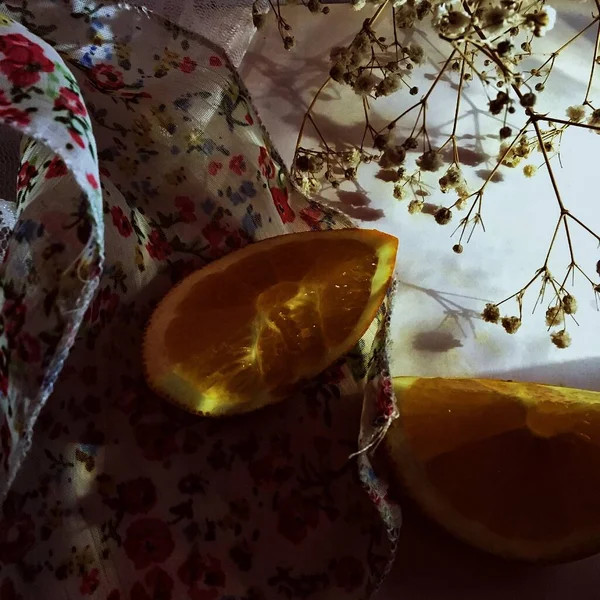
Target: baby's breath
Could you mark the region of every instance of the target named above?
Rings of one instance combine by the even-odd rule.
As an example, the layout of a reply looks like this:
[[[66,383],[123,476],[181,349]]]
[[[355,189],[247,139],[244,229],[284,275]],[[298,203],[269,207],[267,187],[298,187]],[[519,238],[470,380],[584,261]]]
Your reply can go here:
[[[548,113],[543,101],[552,85],[551,75],[560,54],[572,45],[586,42],[585,32],[597,32],[596,51],[600,44],[600,14],[591,14],[569,40],[551,39],[541,50],[537,40],[553,30],[557,12],[543,0],[520,2],[513,0],[352,0],[353,7],[366,15],[359,29],[346,45],[331,48],[328,67],[329,79],[319,88],[302,120],[291,174],[297,184],[309,195],[318,193],[322,182],[336,189],[345,182],[359,180],[362,165],[374,163],[382,170],[380,177],[391,183],[390,195],[399,200],[409,197],[408,212],[432,219],[441,226],[451,222],[455,213],[460,215],[451,249],[460,256],[476,231],[484,231],[484,209],[489,185],[502,180],[502,170],[520,168],[525,177],[548,176],[553,191],[548,200],[559,206],[556,228],[542,265],[522,288],[500,302],[486,304],[481,317],[485,322],[500,323],[507,333],[514,334],[522,326],[523,303],[537,282],[541,287],[536,306],[551,292],[544,325],[552,329],[574,320],[578,302],[568,290],[575,276],[584,277],[591,286],[597,302],[600,298],[600,283],[587,275],[577,262],[571,229],[580,227],[600,243],[600,236],[567,207],[554,176],[564,132],[576,126],[600,134],[600,109],[592,98],[597,50],[591,58],[587,91],[557,113]],[[355,92],[364,120],[359,139],[328,140],[320,128],[321,118],[314,103],[329,86],[349,87]],[[482,183],[473,178],[464,160],[460,140],[471,132],[460,130],[466,110],[485,111],[497,121],[495,157]],[[431,131],[427,117],[438,109],[431,102],[435,87],[450,80],[452,84],[452,105],[454,116],[447,131]],[[557,280],[548,269],[560,236],[566,238],[569,257],[567,272]],[[388,96],[398,96],[399,115],[382,125],[373,114],[375,104]],[[280,0],[268,0],[285,46],[289,50],[295,43],[290,24],[283,18]],[[435,47],[446,56],[427,56],[418,31],[422,22],[428,24],[442,41]],[[475,80],[485,90],[486,102],[466,108],[462,97]],[[570,336],[565,330],[552,332],[551,342],[561,349],[570,345]],[[302,146],[306,126],[316,129],[319,148]],[[328,13],[320,0],[299,0],[312,13]],[[501,305],[510,301],[517,303],[518,316],[501,316]],[[254,3],[253,18],[258,27],[266,17]],[[385,19],[394,32],[383,35],[377,30]],[[425,196],[431,196],[431,210],[425,210]],[[414,73],[427,85],[415,85]],[[437,65],[437,72],[430,77],[432,65]]]

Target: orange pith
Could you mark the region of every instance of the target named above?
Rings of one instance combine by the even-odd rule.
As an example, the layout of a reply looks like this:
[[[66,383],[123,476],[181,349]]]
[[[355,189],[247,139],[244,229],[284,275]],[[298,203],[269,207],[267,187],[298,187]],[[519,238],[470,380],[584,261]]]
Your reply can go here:
[[[534,384],[468,379],[396,378],[395,385],[400,413],[386,440],[386,451],[391,462],[410,493],[425,511],[453,534],[485,550],[508,557],[537,561],[564,560],[600,551],[600,393]]]
[[[397,247],[397,239],[376,231],[347,229],[335,231],[290,234],[250,245],[190,275],[167,295],[153,314],[144,340],[144,359],[148,381],[157,392],[193,412],[218,415],[246,412],[282,398],[296,382],[316,375],[349,350],[365,332],[377,312],[392,278]]]

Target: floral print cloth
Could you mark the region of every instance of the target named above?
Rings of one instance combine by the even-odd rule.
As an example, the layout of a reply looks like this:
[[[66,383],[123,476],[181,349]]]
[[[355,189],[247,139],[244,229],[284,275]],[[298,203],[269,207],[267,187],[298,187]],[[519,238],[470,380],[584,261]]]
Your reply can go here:
[[[153,396],[143,381],[140,359],[141,334],[155,304],[181,278],[201,266],[256,240],[289,232],[351,226],[346,218],[304,197],[292,187],[285,166],[271,144],[245,90],[223,52],[206,41],[146,12],[115,4],[43,0],[9,4],[10,16],[0,13],[0,124],[23,133],[16,197],[0,204],[0,434],[0,600],[92,598],[102,600],[250,600],[288,598],[370,598],[389,566],[399,519],[369,461],[368,448],[375,445],[395,415],[386,351],[389,299],[356,349],[286,402],[238,419],[208,420],[191,415]]]

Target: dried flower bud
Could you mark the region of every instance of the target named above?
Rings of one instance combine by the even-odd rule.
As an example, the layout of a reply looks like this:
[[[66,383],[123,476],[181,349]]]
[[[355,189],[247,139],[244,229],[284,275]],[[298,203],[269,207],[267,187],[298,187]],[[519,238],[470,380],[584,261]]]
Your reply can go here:
[[[367,71],[363,71],[357,78],[355,82],[353,87],[355,92],[359,95],[364,96],[369,95],[373,90],[377,82],[377,80],[374,75]]]
[[[595,109],[592,113],[588,120],[587,124],[596,127],[600,127],[600,109]]]
[[[410,60],[414,62],[415,64],[419,65],[423,63],[425,57],[425,53],[423,48],[419,44],[412,42],[408,48],[405,48],[405,52],[406,52]]]
[[[345,170],[344,174],[346,179],[350,180],[355,178],[357,172],[355,168],[351,167]]]
[[[326,15],[330,13],[330,7],[326,6],[321,9],[322,14]]]
[[[552,333],[550,337],[552,342],[557,348],[564,349],[568,348],[571,344],[571,338],[565,329]]]
[[[497,94],[496,98],[489,101],[489,109],[492,115],[496,115],[501,113],[504,109],[506,105],[510,103],[510,98],[506,92],[501,91]]]
[[[513,334],[517,332],[521,325],[521,319],[515,316],[509,317],[502,317],[501,323],[506,332],[510,334]]]
[[[452,219],[452,212],[449,208],[441,207],[434,213],[434,217],[437,223],[441,225],[445,225],[449,223]]]
[[[393,197],[399,200],[400,200],[404,199],[405,195],[404,185],[397,183],[394,186]]]
[[[418,140],[415,138],[409,137],[402,144],[405,149],[409,150],[413,150],[417,148],[418,148]]]
[[[287,36],[283,39],[284,47],[287,50],[291,50],[295,45],[295,39],[291,36]]]
[[[585,106],[581,105],[577,105],[575,106],[571,106],[567,108],[566,113],[569,120],[577,123],[582,121],[585,117]]]
[[[308,0],[307,4],[306,5],[309,11],[315,13],[320,12],[320,0]]]
[[[417,164],[422,171],[434,172],[438,170],[442,167],[444,163],[442,158],[438,152],[431,150],[422,154],[417,160]]]
[[[417,86],[412,86],[409,91],[410,95],[417,95],[419,90]]]
[[[522,106],[527,107],[533,107],[535,104],[537,99],[536,95],[530,92],[528,92],[521,97],[520,102]]]
[[[416,8],[417,18],[422,21],[426,15],[430,12],[432,8],[432,3],[428,0],[424,0],[419,2]]]
[[[331,78],[335,81],[339,83],[344,83],[345,81],[344,76],[346,72],[346,66],[340,62],[336,62],[331,68],[329,74]]]
[[[566,294],[562,299],[562,308],[566,314],[575,314],[577,310],[577,303],[576,298],[569,294]]]
[[[424,204],[424,200],[415,199],[410,202],[408,206],[408,210],[409,214],[414,214],[422,212],[422,211]]]
[[[487,303],[481,315],[483,320],[490,323],[498,323],[500,316],[500,311],[498,306],[491,303]]]
[[[528,164],[523,167],[523,172],[525,176],[525,177],[530,178],[534,176],[537,170],[537,169],[534,165]]]
[[[396,26],[401,29],[409,28],[413,27],[415,20],[417,16],[417,10],[408,2],[397,8],[395,14],[396,22]]]
[[[390,95],[400,89],[402,81],[399,75],[393,74],[386,77],[381,81],[379,83],[376,88],[376,96],[386,96]]]
[[[561,324],[562,320],[562,311],[560,306],[555,305],[548,308],[545,315],[546,319],[546,326],[551,327]]]
[[[500,129],[499,136],[500,134],[500,139],[506,139],[512,136],[512,130],[509,126],[505,126]]]
[[[461,254],[463,251],[463,246],[460,244],[455,244],[452,249],[457,254]]]
[[[376,135],[373,141],[373,145],[375,149],[381,150],[385,150],[389,142],[389,135],[379,134],[377,135]]]
[[[406,156],[406,152],[404,148],[400,145],[396,145],[394,146],[387,146],[384,151],[382,156],[379,161],[379,165],[384,169],[396,167],[402,164]]]

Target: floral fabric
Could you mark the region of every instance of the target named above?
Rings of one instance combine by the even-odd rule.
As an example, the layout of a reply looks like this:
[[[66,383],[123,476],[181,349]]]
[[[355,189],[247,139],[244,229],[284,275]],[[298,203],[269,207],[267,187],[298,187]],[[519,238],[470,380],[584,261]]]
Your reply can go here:
[[[398,516],[374,474],[367,455],[348,456],[376,442],[395,413],[385,350],[389,301],[356,349],[288,401],[240,419],[208,420],[189,415],[153,396],[143,381],[140,357],[141,334],[156,302],[181,278],[203,265],[256,240],[293,231],[351,226],[344,217],[302,197],[290,184],[287,171],[261,125],[247,93],[223,53],[204,40],[146,12],[115,5],[39,1],[10,6],[15,20],[0,15],[0,122],[24,132],[15,204],[3,203],[0,245],[6,246],[0,280],[1,296],[0,381],[0,491],[5,497],[0,520],[0,600],[89,597],[104,600],[250,600],[286,598],[370,598],[390,562]]]

